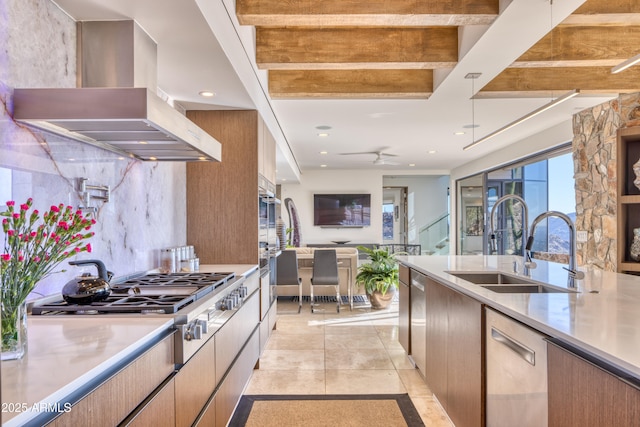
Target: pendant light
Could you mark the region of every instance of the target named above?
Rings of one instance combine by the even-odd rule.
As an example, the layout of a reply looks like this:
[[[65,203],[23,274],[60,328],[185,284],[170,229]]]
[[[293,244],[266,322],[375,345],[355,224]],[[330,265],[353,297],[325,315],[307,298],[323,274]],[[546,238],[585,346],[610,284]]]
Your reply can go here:
[[[556,98],[550,102],[508,124],[493,132],[477,140],[473,137],[473,142],[462,149],[466,151],[520,124],[556,106],[580,94],[580,89],[574,89]],[[553,24],[553,0],[549,0],[550,6],[550,16],[551,50],[552,56],[554,55]],[[476,77],[467,77],[473,74],[479,74],[477,73],[470,73],[464,78],[478,78]],[[473,86],[473,79],[472,81],[472,88]]]

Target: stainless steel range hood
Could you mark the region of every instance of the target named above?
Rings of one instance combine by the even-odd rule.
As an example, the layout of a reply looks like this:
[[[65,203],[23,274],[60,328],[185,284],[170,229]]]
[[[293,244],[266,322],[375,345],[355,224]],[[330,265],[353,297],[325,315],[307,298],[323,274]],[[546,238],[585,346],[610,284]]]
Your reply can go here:
[[[156,44],[134,21],[89,21],[78,23],[78,88],[32,89],[14,89],[14,119],[40,129],[143,160],[160,161],[221,161],[221,144],[158,96],[156,86]]]

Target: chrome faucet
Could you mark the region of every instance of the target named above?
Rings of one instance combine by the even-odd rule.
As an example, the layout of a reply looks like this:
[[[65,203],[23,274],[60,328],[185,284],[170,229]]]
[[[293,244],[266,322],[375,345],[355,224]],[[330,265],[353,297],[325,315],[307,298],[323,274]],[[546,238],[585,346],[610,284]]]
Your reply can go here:
[[[570,231],[569,246],[569,268],[562,267],[569,272],[567,284],[569,288],[575,288],[575,281],[580,280],[584,278],[584,272],[577,270],[576,263],[576,233],[575,226],[571,219],[564,213],[556,211],[547,211],[537,216],[532,223],[526,247],[527,256],[530,257],[530,252],[533,245],[535,229],[539,222],[551,216],[557,217],[563,220],[567,225]]]
[[[491,251],[492,253],[497,252],[497,245],[495,231],[494,216],[496,210],[498,206],[507,200],[514,199],[521,203],[523,214],[522,232],[523,234],[523,247],[525,247],[527,242],[528,209],[528,207],[524,199],[520,196],[513,194],[507,194],[498,199],[493,206],[491,210],[490,217],[490,227],[489,231]]]

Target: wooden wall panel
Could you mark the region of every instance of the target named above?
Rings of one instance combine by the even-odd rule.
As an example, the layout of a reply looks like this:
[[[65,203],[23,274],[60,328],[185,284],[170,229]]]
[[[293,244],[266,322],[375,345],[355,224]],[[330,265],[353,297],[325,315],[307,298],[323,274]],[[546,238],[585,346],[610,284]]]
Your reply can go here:
[[[202,264],[256,264],[258,260],[258,153],[257,145],[258,124],[258,112],[253,111],[188,111],[187,117],[222,143],[222,163],[194,162],[187,164],[187,241],[194,246]]]

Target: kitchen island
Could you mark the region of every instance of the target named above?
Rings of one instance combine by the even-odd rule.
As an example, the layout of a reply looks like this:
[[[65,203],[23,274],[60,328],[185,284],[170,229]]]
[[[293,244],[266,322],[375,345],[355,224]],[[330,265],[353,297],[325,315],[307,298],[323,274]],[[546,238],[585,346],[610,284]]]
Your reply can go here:
[[[28,347],[25,357],[19,360],[2,362],[2,426],[42,425],[61,413],[80,411],[73,404],[105,384],[119,385],[125,389],[124,395],[107,402],[103,401],[96,402],[94,416],[101,419],[104,425],[114,425],[109,419],[110,413],[102,417],[101,411],[107,412],[116,407],[125,416],[152,391],[172,375],[176,368],[174,357],[174,316],[161,314],[141,315],[124,314],[120,316],[80,315],[28,316]],[[239,276],[248,276],[257,271],[257,265],[202,265],[201,272],[232,272]]]
[[[585,275],[573,289],[567,286],[568,273],[561,264],[539,261],[529,276],[523,274],[522,258],[511,256],[400,256],[400,276],[404,287],[410,282],[409,297],[411,304],[403,303],[408,291],[401,292],[401,323],[409,306],[411,342],[408,347],[421,374],[457,427],[493,425],[547,426],[554,427],[615,425],[640,426],[640,394],[640,277],[581,268]],[[528,337],[519,339],[516,330],[523,330]],[[504,316],[505,322],[497,324],[496,317]]]
[[[456,277],[447,272],[471,272],[494,271],[512,272],[514,261],[522,265],[522,257],[510,256],[404,256],[399,258],[400,262],[444,284],[537,330],[575,346],[588,353],[621,369],[636,378],[640,379],[640,294],[640,277],[591,269],[580,268],[585,274],[585,278],[577,282],[576,292],[541,293],[537,294],[497,293]],[[537,268],[531,270],[531,279],[563,288],[567,287],[567,273],[562,264],[536,260]]]

